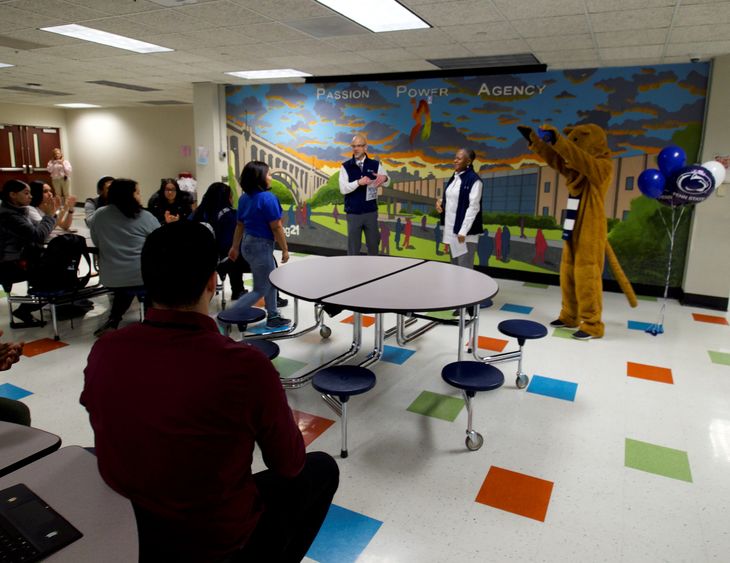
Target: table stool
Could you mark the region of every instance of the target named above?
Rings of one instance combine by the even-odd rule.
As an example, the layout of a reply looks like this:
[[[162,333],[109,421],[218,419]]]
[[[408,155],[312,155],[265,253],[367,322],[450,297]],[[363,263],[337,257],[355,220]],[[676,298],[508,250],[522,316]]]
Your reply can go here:
[[[230,336],[231,325],[237,325],[241,332],[245,331],[249,323],[257,322],[266,318],[266,312],[262,309],[251,307],[241,309],[237,308],[224,310],[218,313],[217,317],[217,321],[224,326],[225,336]]]
[[[468,417],[465,445],[471,451],[475,451],[481,448],[483,444],[483,436],[472,429],[473,412],[472,401],[477,392],[494,390],[502,386],[504,382],[504,375],[497,367],[477,361],[458,361],[447,364],[442,370],[441,374],[444,381],[450,385],[462,390],[467,409]]]
[[[348,365],[341,365],[325,368],[315,374],[312,380],[312,386],[321,393],[328,404],[341,418],[342,439],[341,458],[348,458],[347,439],[347,406],[350,396],[365,393],[374,387],[376,383],[376,378],[373,372],[366,368]],[[341,404],[340,412],[328,399],[325,395],[337,397]]]
[[[498,330],[505,335],[517,338],[519,346],[519,352],[517,356],[518,362],[516,384],[517,388],[522,389],[528,386],[529,378],[522,370],[522,357],[523,347],[526,340],[544,338],[547,334],[547,328],[543,325],[537,322],[523,319],[512,319],[503,321],[498,324]]]
[[[250,339],[242,341],[244,344],[249,345],[259,350],[271,360],[275,359],[279,355],[280,349],[278,345],[274,342],[269,340],[261,339]]]

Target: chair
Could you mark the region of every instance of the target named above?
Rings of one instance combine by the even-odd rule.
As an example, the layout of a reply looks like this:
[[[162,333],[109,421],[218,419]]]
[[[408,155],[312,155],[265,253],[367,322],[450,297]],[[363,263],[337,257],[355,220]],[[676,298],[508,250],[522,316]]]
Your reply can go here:
[[[520,390],[528,386],[529,378],[522,370],[522,363],[523,347],[526,340],[544,338],[547,334],[547,328],[543,325],[534,321],[522,319],[513,319],[500,322],[497,327],[500,332],[511,337],[517,338],[519,349],[517,356],[518,363],[516,385]]]
[[[269,358],[270,361],[278,357],[280,350],[278,344],[272,341],[263,339],[249,339],[242,341],[245,344],[256,348]]]
[[[441,374],[444,381],[455,388],[462,390],[468,414],[465,445],[471,451],[475,451],[481,448],[483,444],[483,436],[472,429],[473,409],[472,400],[477,392],[494,390],[502,386],[504,382],[504,375],[497,367],[477,361],[458,361],[447,364],[442,370]]]
[[[262,309],[251,307],[242,309],[238,308],[224,310],[218,313],[217,320],[224,328],[224,332],[226,336],[230,336],[231,325],[237,325],[242,332],[245,331],[248,324],[260,321],[266,318],[266,312]]]
[[[312,386],[318,391],[323,394],[323,398],[341,418],[341,431],[342,435],[341,458],[348,458],[347,437],[347,404],[351,396],[365,393],[374,387],[376,383],[376,377],[372,371],[363,367],[347,365],[340,365],[326,368],[321,370],[315,374],[312,380]],[[337,397],[340,403],[339,408],[334,404],[333,397]]]

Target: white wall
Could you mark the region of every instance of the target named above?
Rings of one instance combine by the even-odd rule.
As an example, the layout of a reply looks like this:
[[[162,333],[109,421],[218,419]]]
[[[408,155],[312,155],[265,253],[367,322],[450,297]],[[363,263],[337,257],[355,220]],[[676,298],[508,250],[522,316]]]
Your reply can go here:
[[[73,167],[72,191],[81,200],[96,195],[96,182],[102,176],[127,177],[138,181],[145,205],[148,197],[159,188],[160,179],[164,177],[177,177],[180,172],[195,172],[193,111],[191,106],[164,108],[126,108],[67,110],[66,117],[67,152]],[[183,155],[183,146],[189,150],[189,156]]]
[[[47,108],[29,105],[9,104],[4,104],[0,103],[0,123],[12,125],[21,125],[60,128],[61,146],[64,152],[64,156],[72,162],[73,155],[68,146],[68,138],[66,128],[66,110],[59,108]]]
[[[695,206],[688,251],[683,288],[686,293],[727,299],[730,295],[730,201],[729,184],[725,183],[720,191],[723,197],[715,193],[707,200]],[[730,89],[730,56],[715,58],[713,64],[700,162],[712,161],[716,155],[730,155],[730,109],[727,100]],[[725,182],[730,182],[730,172]]]

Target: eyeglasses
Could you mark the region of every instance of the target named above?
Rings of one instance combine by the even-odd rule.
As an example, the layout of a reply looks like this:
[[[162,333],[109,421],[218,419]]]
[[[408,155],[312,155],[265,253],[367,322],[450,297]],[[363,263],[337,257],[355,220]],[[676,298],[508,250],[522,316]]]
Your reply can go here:
[[[351,148],[361,148],[366,146],[366,144],[350,144]]]
[[[175,192],[177,191],[176,188],[172,187],[174,188],[164,188],[164,191],[167,192]]]

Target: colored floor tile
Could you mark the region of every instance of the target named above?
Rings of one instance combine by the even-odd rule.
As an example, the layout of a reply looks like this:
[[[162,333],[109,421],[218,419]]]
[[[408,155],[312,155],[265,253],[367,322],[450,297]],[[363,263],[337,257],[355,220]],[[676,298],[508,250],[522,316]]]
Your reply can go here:
[[[553,487],[553,482],[497,467],[491,466],[489,471],[475,500],[480,503],[502,510],[544,522],[546,515]]]
[[[655,302],[659,299],[655,296],[637,295],[636,298],[640,301],[644,301]]]
[[[687,452],[640,441],[626,438],[625,443],[625,466],[647,472],[683,481],[692,482],[691,472]]]
[[[713,315],[709,315],[696,313],[693,313],[692,316],[695,321],[716,324],[725,325],[729,325],[728,321],[725,317]]]
[[[375,322],[375,317],[367,315],[362,315],[361,320],[361,325],[364,327],[368,327],[372,326]],[[342,323],[353,324],[354,320],[354,315],[350,315],[350,316],[346,318],[341,321]]]
[[[674,383],[671,369],[662,367],[643,364],[631,362],[627,362],[627,376],[670,384]]]
[[[578,386],[577,383],[556,379],[535,375],[531,377],[527,392],[569,401],[574,401]]]
[[[477,345],[479,349],[492,350],[490,351],[502,352],[509,342],[509,341],[501,339],[493,338],[489,337],[479,336],[478,339]]]
[[[547,284],[543,284],[531,282],[526,282],[522,285],[525,287],[528,287],[542,289],[546,289],[550,286]]]
[[[645,331],[651,327],[655,323],[651,323],[636,321],[629,320],[627,323],[627,328],[631,330]]]
[[[336,505],[332,504],[317,536],[307,553],[308,557],[320,563],[344,563],[355,562],[373,538],[383,523],[380,521]]]
[[[26,343],[23,348],[23,356],[31,357],[60,348],[67,346],[68,344],[60,341],[56,341],[51,338],[45,338],[36,340]]]
[[[440,394],[427,391],[423,391],[411,404],[407,409],[408,411],[423,415],[453,422],[457,417],[464,406],[463,399]]]
[[[246,333],[258,335],[265,334],[271,334],[280,332],[284,332],[288,331],[290,327],[288,325],[273,329],[265,327],[267,322],[263,321],[255,325],[247,327]]]
[[[708,351],[711,361],[716,364],[726,365],[730,365],[730,353],[715,351]]]
[[[335,421],[293,409],[292,410],[293,417],[302,434],[304,440],[305,446],[309,446],[313,441],[335,423]]]
[[[271,361],[282,377],[288,378],[307,365],[307,363],[280,356]]]
[[[392,346],[385,345],[381,361],[383,361],[395,364],[401,365],[407,361],[416,351]]]
[[[453,315],[453,310],[447,310],[445,311],[434,311],[426,313],[425,316],[432,317],[437,319],[450,320],[458,320],[458,316]]]
[[[507,303],[502,306],[500,310],[511,312],[525,314],[529,314],[533,311],[533,307],[519,305]]]
[[[5,383],[0,385],[0,397],[17,400],[19,400],[34,393],[22,388],[9,383]]]
[[[568,328],[562,327],[560,328],[555,328],[552,335],[554,337],[564,338],[573,340],[577,342],[590,342],[590,340],[580,340],[571,338],[573,334],[578,329],[574,328]]]

